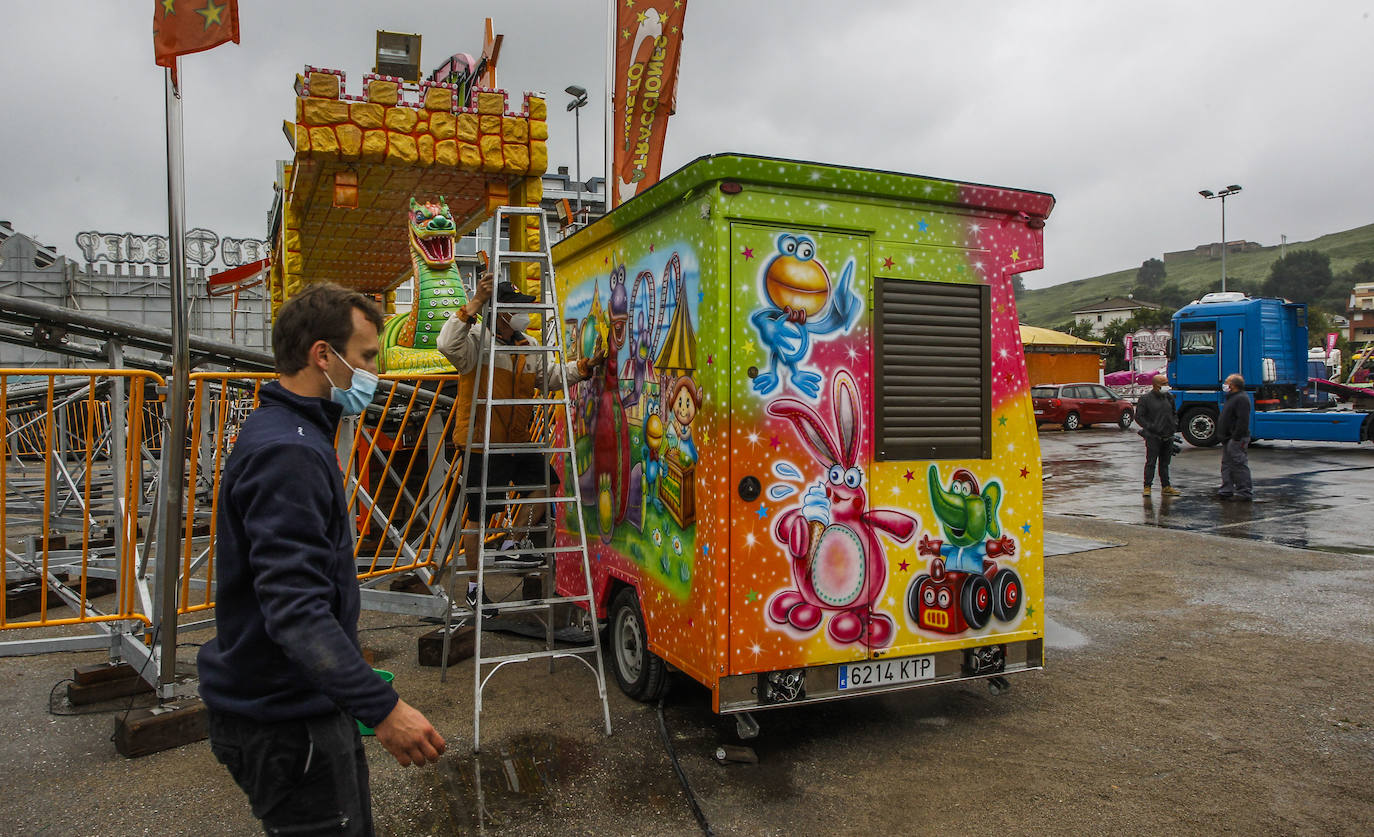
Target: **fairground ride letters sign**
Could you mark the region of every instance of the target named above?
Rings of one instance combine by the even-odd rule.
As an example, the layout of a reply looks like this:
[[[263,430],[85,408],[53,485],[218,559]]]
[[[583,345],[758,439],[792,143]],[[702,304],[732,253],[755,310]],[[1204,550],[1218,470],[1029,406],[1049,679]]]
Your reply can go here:
[[[167,237],[162,235],[147,235],[107,233],[90,231],[78,233],[75,239],[87,263],[103,260],[113,263],[168,265],[170,257]],[[187,232],[183,241],[187,262],[205,267],[215,260],[217,248],[224,266],[233,267],[270,257],[267,241],[255,239],[220,238],[214,232],[201,228],[194,228]]]

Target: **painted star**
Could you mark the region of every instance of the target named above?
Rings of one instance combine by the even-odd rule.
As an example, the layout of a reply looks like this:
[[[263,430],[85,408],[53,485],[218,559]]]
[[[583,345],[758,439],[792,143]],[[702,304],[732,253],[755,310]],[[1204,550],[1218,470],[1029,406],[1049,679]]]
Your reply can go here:
[[[1021,257],[1019,253],[1019,248],[1014,248],[1011,252],[1010,256],[1013,262],[1019,261]]]
[[[744,343],[744,348],[747,353],[753,353],[757,347],[754,341],[751,338]]]
[[[905,471],[904,477],[907,481],[911,481],[915,478],[914,473],[912,470],[909,469]]]
[[[890,257],[885,257],[883,260],[883,267],[890,270],[894,265],[894,260]]]
[[[161,4],[164,11],[164,15],[171,15],[175,13],[175,8],[174,8],[176,0],[161,0]]]
[[[628,39],[631,34],[628,29],[621,29],[621,35],[622,39]]]
[[[743,247],[742,250],[742,254],[745,259],[748,260],[752,259],[754,256],[753,249],[750,247]]]
[[[778,449],[780,445],[780,439],[776,436],[772,436],[770,441],[771,445],[774,449]]]
[[[1003,416],[999,418],[999,426],[1005,426],[1007,422],[1007,417]]]
[[[909,570],[909,564],[904,560],[899,563],[898,567],[900,571],[905,572]]]
[[[922,232],[927,232],[929,225],[925,219],[921,219],[918,224],[918,229]]]
[[[639,12],[637,15],[637,23],[644,23],[647,18],[647,14],[643,12]]]
[[[1020,476],[1023,478],[1027,478],[1029,473],[1027,468],[1023,467],[1020,470]]]
[[[654,252],[654,245],[650,243],[649,248],[649,252],[652,253]]]
[[[204,17],[206,31],[212,25],[221,25],[223,22],[221,18],[221,14],[226,6],[223,4],[216,6],[214,0],[207,0],[207,5],[202,9],[195,10]]]
[[[760,594],[756,591],[751,589],[747,593],[745,597],[746,601],[752,603],[760,598]]]
[[[1033,605],[1027,605],[1026,609],[1026,613],[1027,617],[1031,616],[1035,613],[1035,609]]]
[[[1031,525],[1028,521],[1021,528],[1024,534],[1030,534]]]
[[[757,511],[758,517],[762,518],[766,518],[768,513],[768,506],[761,506]]]
[[[707,358],[707,362],[708,366],[713,364],[713,356],[712,354],[708,354]]]

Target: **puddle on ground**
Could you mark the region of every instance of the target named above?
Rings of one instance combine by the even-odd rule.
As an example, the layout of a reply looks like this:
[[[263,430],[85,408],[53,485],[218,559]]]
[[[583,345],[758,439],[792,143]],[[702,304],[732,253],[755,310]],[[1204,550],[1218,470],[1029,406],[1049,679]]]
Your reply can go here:
[[[501,833],[527,819],[531,813],[552,808],[557,787],[586,770],[589,759],[581,745],[571,739],[557,736],[529,734],[486,746],[479,755],[465,751],[445,758],[434,768],[432,788],[405,815],[404,834],[461,835]]]
[[[1045,620],[1045,640],[1048,648],[1062,650],[1072,650],[1088,644],[1089,639],[1082,633],[1059,623],[1046,615]]]

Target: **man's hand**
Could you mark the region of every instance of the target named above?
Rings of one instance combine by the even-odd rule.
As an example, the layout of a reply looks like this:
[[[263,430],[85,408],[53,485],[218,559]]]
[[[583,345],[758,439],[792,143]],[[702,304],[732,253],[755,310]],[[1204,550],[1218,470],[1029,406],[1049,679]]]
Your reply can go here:
[[[403,700],[398,700],[396,706],[375,729],[376,738],[388,752],[392,754],[402,766],[414,765],[420,766],[437,761],[445,751],[447,744],[422,713],[412,707]]]
[[[607,348],[603,342],[598,341],[594,353],[589,360],[589,367],[594,370],[601,366],[605,361],[607,357]]]
[[[495,280],[494,274],[486,273],[481,276],[475,289],[472,299],[480,305],[485,303],[494,294]]]

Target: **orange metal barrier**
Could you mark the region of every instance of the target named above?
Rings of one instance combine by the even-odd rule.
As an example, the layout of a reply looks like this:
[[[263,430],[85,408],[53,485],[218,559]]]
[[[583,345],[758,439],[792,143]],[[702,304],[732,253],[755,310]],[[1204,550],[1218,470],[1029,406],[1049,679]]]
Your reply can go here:
[[[144,486],[143,451],[147,431],[146,410],[165,381],[154,373],[136,370],[0,369],[0,414],[6,417],[5,433],[0,438],[0,542],[5,551],[0,566],[0,583],[9,590],[16,567],[23,578],[41,579],[36,617],[7,613],[7,602],[0,600],[0,630],[128,620],[151,621],[141,611],[135,581],[139,533],[139,508]],[[114,601],[95,608],[92,581],[97,577],[115,581]],[[114,414],[104,393],[112,389],[126,389],[124,410]],[[55,595],[77,615],[50,618],[47,612]],[[80,534],[80,551],[67,543],[67,535]],[[113,427],[112,437],[105,440],[102,421]]]

